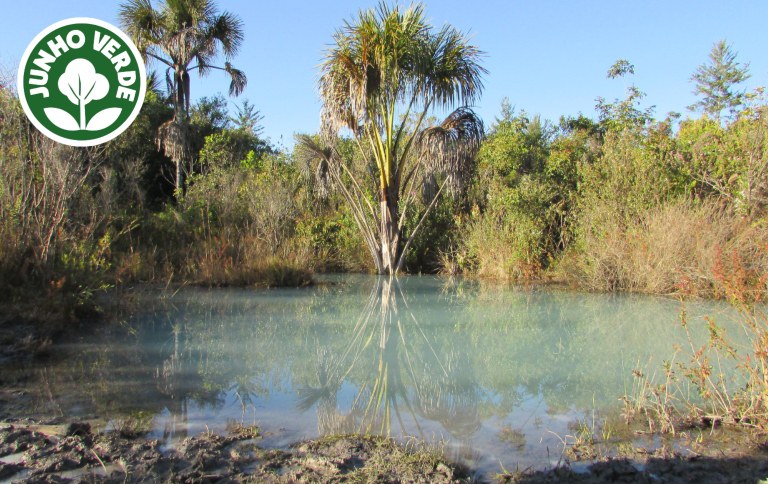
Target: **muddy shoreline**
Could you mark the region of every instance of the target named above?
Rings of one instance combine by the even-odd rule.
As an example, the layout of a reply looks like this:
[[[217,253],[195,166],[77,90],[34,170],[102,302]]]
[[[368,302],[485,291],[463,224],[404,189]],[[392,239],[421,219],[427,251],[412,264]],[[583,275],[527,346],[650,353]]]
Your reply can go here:
[[[567,460],[559,467],[542,471],[522,470],[507,471],[491,476],[482,476],[446,458],[440,449],[417,443],[402,444],[385,437],[335,436],[300,442],[284,450],[260,447],[261,433],[257,427],[232,426],[225,435],[206,433],[187,438],[171,448],[164,446],[161,441],[122,431],[97,432],[88,422],[72,422],[68,424],[42,424],[26,421],[0,423],[0,482],[275,482],[421,482],[428,483],[493,482],[536,483],[545,482],[758,482],[768,476],[768,459],[764,451],[756,447],[751,455],[740,451],[729,455],[721,451],[710,455],[672,452],[665,448],[652,452],[635,448],[631,457],[602,457],[582,463]]]
[[[406,448],[389,439],[357,436],[326,438],[299,443],[286,450],[265,449],[259,446],[260,432],[254,427],[234,427],[225,435],[206,433],[185,439],[174,448],[165,448],[159,440],[110,432],[104,433],[94,432],[89,424],[75,422],[68,425],[0,424],[0,480],[26,480],[40,482],[228,482],[236,481],[281,482],[375,481],[380,482],[465,482],[469,475],[466,469],[443,461],[435,450],[424,448]]]

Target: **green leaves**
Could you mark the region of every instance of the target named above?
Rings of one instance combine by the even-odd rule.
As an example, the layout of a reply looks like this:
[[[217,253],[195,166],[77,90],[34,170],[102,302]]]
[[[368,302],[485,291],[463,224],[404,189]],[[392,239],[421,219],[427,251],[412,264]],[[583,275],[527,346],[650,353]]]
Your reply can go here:
[[[733,119],[744,101],[744,91],[737,90],[736,86],[750,78],[749,69],[749,64],[742,64],[736,61],[737,54],[723,39],[713,46],[709,56],[709,62],[698,67],[696,72],[691,76],[691,81],[695,83],[694,94],[701,97],[699,101],[688,108],[692,110],[699,110],[719,121],[723,111],[727,109]]]
[[[482,76],[487,71],[478,64],[482,53],[468,42],[466,36],[454,27],[448,25],[435,32],[427,22],[422,5],[416,5],[404,10],[397,6],[390,7],[382,3],[374,10],[361,11],[355,22],[348,22],[334,36],[335,44],[327,51],[325,60],[321,66],[320,89],[324,104],[325,120],[336,128],[345,127],[356,130],[360,124],[378,117],[389,117],[396,104],[402,102],[416,104],[421,107],[433,105],[448,107],[458,104],[471,105],[482,91]]]
[[[381,2],[376,9],[364,10],[338,30],[322,64],[319,86],[323,105],[321,116],[323,140],[331,146],[342,130],[349,130],[377,176],[376,185],[369,188],[379,195],[380,210],[375,210],[365,196],[365,190],[350,172],[343,176],[350,179],[350,187],[341,187],[380,272],[394,274],[401,268],[410,243],[447,182],[452,181],[453,188],[460,189],[471,172],[470,165],[483,135],[482,123],[469,107],[482,92],[481,76],[486,72],[479,64],[480,53],[457,28],[448,25],[437,31],[426,21],[422,4],[417,4],[405,9]],[[419,189],[419,185],[434,188],[431,202],[408,238],[401,237],[409,207]],[[427,115],[432,108],[453,108],[458,107],[442,124],[425,129]],[[329,167],[345,168],[321,149],[309,149]],[[341,172],[329,170],[340,185]],[[438,190],[436,184],[438,175],[445,177]],[[323,148],[315,143],[306,143],[308,148]]]
[[[643,129],[652,121],[655,105],[642,109],[639,102],[647,95],[634,85],[629,85],[625,99],[616,99],[612,102],[608,102],[602,97],[596,98],[596,106],[602,127],[606,130],[619,132],[628,129]],[[620,58],[612,65],[607,74],[608,78],[613,79],[630,74],[634,75],[634,66],[626,60]]]
[[[206,75],[211,69],[224,71],[230,76],[231,82],[229,91],[231,95],[240,95],[248,82],[245,74],[231,65],[230,60],[238,53],[244,38],[244,28],[242,20],[236,15],[228,11],[218,12],[214,2],[207,0],[175,0],[163,2],[158,10],[154,8],[149,0],[129,0],[121,5],[119,15],[121,26],[132,38],[139,48],[148,58],[163,63],[174,76],[169,76],[169,86],[174,93],[179,90],[186,91],[184,80],[192,70],[198,70],[201,75]],[[214,65],[219,52],[223,53],[226,62],[221,66]],[[173,96],[178,100],[184,97]]]

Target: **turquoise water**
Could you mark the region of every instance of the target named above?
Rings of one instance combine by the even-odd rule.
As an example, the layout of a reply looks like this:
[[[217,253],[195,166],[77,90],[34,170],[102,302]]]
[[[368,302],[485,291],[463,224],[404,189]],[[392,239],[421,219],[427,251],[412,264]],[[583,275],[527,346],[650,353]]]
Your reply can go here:
[[[440,442],[452,456],[486,472],[555,464],[561,456],[563,436],[574,434],[574,423],[621,408],[620,397],[632,389],[634,368],[654,369],[673,354],[673,344],[687,341],[679,321],[681,302],[671,299],[629,295],[589,294],[539,289],[530,290],[433,277],[407,277],[391,282],[388,278],[355,275],[326,277],[323,284],[313,288],[264,290],[187,288],[174,292],[141,293],[133,310],[118,323],[77,337],[54,351],[52,358],[25,371],[31,376],[30,390],[37,398],[34,411],[81,417],[134,415],[152,421],[153,435],[171,444],[190,434],[206,430],[223,431],[230,422],[260,425],[267,433],[264,446],[286,446],[298,440],[328,434],[363,432]],[[710,302],[688,302],[688,320],[699,343],[706,336],[704,314],[725,322],[733,315],[725,304]]]

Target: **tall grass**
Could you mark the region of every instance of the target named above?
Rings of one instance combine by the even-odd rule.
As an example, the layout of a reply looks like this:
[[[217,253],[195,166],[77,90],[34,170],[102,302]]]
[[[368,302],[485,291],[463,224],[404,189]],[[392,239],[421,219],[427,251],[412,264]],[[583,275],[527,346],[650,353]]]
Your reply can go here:
[[[501,281],[529,281],[538,277],[542,270],[539,242],[542,237],[542,230],[533,218],[523,216],[498,218],[492,213],[486,212],[469,223],[465,238],[458,251],[443,259],[443,272],[460,272],[469,273],[482,278]]]
[[[240,167],[216,169],[205,175],[191,178],[188,191],[177,206],[167,206],[164,211],[147,215],[139,228],[132,236],[130,245],[124,247],[116,257],[115,275],[122,282],[133,280],[165,280],[211,286],[300,286],[312,283],[313,254],[308,244],[296,236],[297,204],[295,183],[283,174],[284,166],[268,166],[262,170]]]
[[[598,291],[627,291],[660,294],[683,293],[700,296],[717,296],[723,292],[722,280],[716,276],[719,272],[732,270],[736,261],[751,270],[761,273],[768,271],[768,252],[761,249],[768,244],[768,229],[761,224],[752,222],[716,201],[695,202],[678,201],[642,210],[637,218],[627,223],[618,217],[606,206],[596,205],[583,214],[581,243],[565,259],[558,268],[559,273],[585,288]]]

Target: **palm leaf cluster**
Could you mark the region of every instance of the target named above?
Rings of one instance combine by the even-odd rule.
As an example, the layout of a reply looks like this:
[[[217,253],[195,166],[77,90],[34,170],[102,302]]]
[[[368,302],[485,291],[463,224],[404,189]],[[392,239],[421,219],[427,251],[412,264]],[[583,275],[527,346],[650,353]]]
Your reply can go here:
[[[179,101],[178,106],[189,112],[189,73],[196,70],[203,77],[214,69],[225,71],[231,78],[229,90],[231,95],[239,95],[245,88],[247,81],[245,74],[232,66],[231,60],[238,52],[244,37],[242,20],[230,12],[219,13],[215,3],[208,0],[165,0],[156,10],[149,0],[131,0],[121,5],[119,16],[122,26],[131,37],[145,57],[163,64],[170,93]],[[223,66],[215,66],[219,53],[223,54],[225,61]]]

